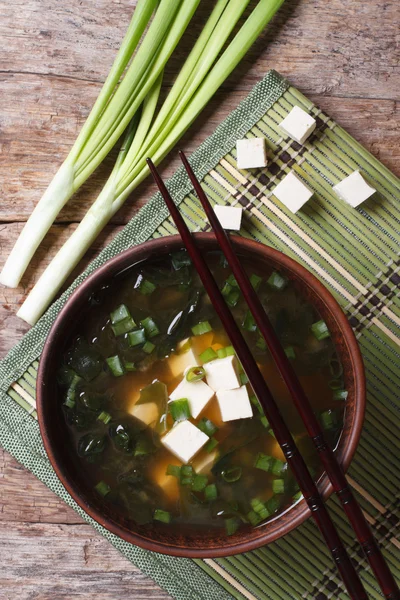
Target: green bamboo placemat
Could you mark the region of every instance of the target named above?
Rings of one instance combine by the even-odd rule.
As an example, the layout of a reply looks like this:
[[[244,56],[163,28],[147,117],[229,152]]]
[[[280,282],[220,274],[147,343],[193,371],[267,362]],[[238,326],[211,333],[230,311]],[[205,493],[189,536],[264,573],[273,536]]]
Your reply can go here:
[[[399,436],[400,342],[400,209],[400,181],[345,131],[275,72],[271,71],[191,158],[197,176],[202,180],[211,202],[243,206],[245,214],[241,234],[277,248],[302,263],[327,286],[345,310],[359,340],[367,371],[368,403],[365,425],[359,448],[350,470],[350,482],[381,545],[386,559],[396,575],[400,577],[400,543],[398,539],[400,515],[400,440]],[[90,272],[123,249],[153,238],[177,233],[160,196],[156,195],[124,229],[0,364],[0,443],[107,538],[130,560],[177,598],[182,600],[271,599],[275,600],[313,598],[319,600],[347,598],[315,525],[310,521],[272,545],[240,556],[204,561],[172,558],[147,552],[124,542],[109,533],[85,515],[67,494],[52,470],[42,445],[35,411],[35,385],[38,362],[45,337],[55,317],[71,292]],[[273,196],[274,187],[291,168],[315,191],[311,201],[295,216]],[[271,159],[267,168],[248,172],[237,170],[235,142],[243,136],[266,136]],[[169,187],[192,231],[208,230],[203,213],[181,168],[169,182]],[[352,209],[334,195],[331,187],[357,168],[365,177],[377,190],[377,194],[357,209]],[[295,104],[303,107],[317,118],[317,130],[303,147],[284,136],[277,126]],[[329,506],[338,529],[358,567],[365,586],[371,598],[381,598],[373,577],[335,500],[329,500]]]

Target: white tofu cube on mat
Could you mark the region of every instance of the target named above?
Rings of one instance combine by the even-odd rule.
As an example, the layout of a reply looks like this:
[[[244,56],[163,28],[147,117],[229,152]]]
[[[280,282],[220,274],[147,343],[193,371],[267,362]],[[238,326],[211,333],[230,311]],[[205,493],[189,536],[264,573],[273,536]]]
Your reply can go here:
[[[214,208],[214,211],[223,228],[228,230],[232,230],[239,231],[241,227],[242,213],[242,207],[237,207],[216,205]]]
[[[268,162],[266,146],[266,138],[246,138],[237,141],[237,167],[240,169],[246,169],[266,167]]]
[[[157,404],[153,402],[149,402],[137,405],[135,405],[130,411],[133,416],[144,423],[145,425],[149,425],[157,421],[159,417],[159,410]]]
[[[188,382],[185,377],[170,395],[170,401],[173,401],[185,398],[188,400],[192,417],[197,418],[202,411],[207,405],[214,395],[214,392],[204,381]]]
[[[224,358],[211,361],[202,366],[205,370],[207,383],[214,391],[227,390],[240,387],[239,364],[236,356],[232,355]]]
[[[187,464],[197,453],[209,439],[209,437],[189,421],[186,420],[178,423],[165,435],[161,439],[161,443],[173,454],[184,463]]]
[[[228,390],[221,390],[216,393],[218,403],[223,421],[225,422],[239,419],[250,418],[253,416],[252,406],[251,404],[246,386],[244,385],[239,388]]]
[[[288,115],[280,124],[280,128],[294,140],[303,145],[304,143],[315,129],[316,127],[316,120],[304,110],[295,105]]]
[[[293,171],[291,171],[276,187],[273,191],[273,194],[293,213],[295,213],[302,208],[305,203],[312,197],[313,193]]]
[[[168,366],[174,378],[181,376],[184,372],[187,367],[194,366],[198,364],[197,357],[191,347],[186,352],[179,354],[173,354],[169,357],[168,362]]]
[[[367,183],[359,171],[355,171],[349,176],[333,187],[333,189],[337,195],[352,207],[356,207],[373,195],[377,191]]]

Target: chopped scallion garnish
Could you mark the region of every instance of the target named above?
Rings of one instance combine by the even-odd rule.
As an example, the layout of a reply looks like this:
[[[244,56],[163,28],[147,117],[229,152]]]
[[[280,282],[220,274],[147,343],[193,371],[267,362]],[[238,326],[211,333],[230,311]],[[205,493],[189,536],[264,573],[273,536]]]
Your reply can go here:
[[[155,344],[147,340],[143,346],[143,351],[148,354],[151,354],[154,350],[156,346],[155,345]]]
[[[311,330],[314,335],[318,341],[322,341],[322,340],[327,338],[330,337],[330,333],[328,329],[327,324],[322,320],[318,321],[311,325]]]
[[[204,490],[204,493],[206,500],[211,501],[215,500],[218,497],[218,493],[217,488],[215,484],[208,484]]]
[[[232,517],[233,518],[229,518],[225,519],[225,526],[226,532],[228,536],[233,535],[238,529],[240,525],[240,521],[238,518]]]
[[[240,381],[242,385],[245,385],[249,383],[249,380],[246,374],[244,372],[240,374]]]
[[[100,421],[107,425],[110,421],[111,421],[112,417],[108,412],[104,411],[102,411],[97,418]]]
[[[208,480],[207,476],[198,474],[195,474],[193,478],[192,486],[192,490],[198,492],[203,490],[207,487]]]
[[[262,424],[266,429],[270,429],[270,425],[268,420],[266,416],[265,415],[261,415],[263,416],[260,416],[260,421]]]
[[[201,353],[199,357],[203,364],[209,362],[218,358],[217,354],[213,348],[210,347]]]
[[[336,415],[333,411],[329,410],[322,412],[320,416],[320,419],[323,429],[328,430],[335,428],[337,424],[337,420]]]
[[[76,402],[75,398],[71,396],[67,396],[65,402],[64,400],[64,405],[67,407],[73,409],[76,403]]]
[[[120,358],[118,355],[116,355],[106,359],[107,364],[112,373],[115,377],[119,377],[123,375],[125,372],[124,367]]]
[[[226,346],[228,347],[221,348],[217,350],[217,354],[218,358],[224,358],[228,356],[235,355],[235,351],[233,347],[234,346]]]
[[[224,480],[228,483],[232,483],[236,482],[241,478],[242,474],[242,468],[240,467],[232,467],[221,472],[221,475]]]
[[[266,471],[270,471],[270,467],[273,460],[274,459],[270,456],[262,453],[259,453],[256,458],[254,465],[257,468]]]
[[[285,288],[288,282],[288,280],[283,276],[277,272],[273,272],[267,281],[268,285],[272,288],[276,290],[281,291]]]
[[[280,504],[280,500],[275,496],[272,496],[266,503],[266,505],[270,515],[274,514],[279,508],[281,503]]]
[[[198,423],[197,426],[201,431],[210,437],[214,435],[218,429],[218,427],[210,420],[206,418],[202,418]]]
[[[173,401],[169,403],[169,411],[172,417],[175,422],[183,421],[189,419],[191,416],[190,408],[188,400],[185,398]]]
[[[124,361],[124,367],[127,372],[133,372],[137,370],[134,362]]]
[[[226,303],[231,307],[235,307],[237,304],[240,298],[240,292],[238,289],[234,289],[226,296],[225,297]]]
[[[251,502],[251,506],[253,511],[257,513],[261,518],[262,520],[266,519],[269,515],[270,514],[266,506],[260,499],[256,498],[254,498]]]
[[[171,514],[168,512],[160,509],[156,509],[153,516],[154,520],[159,521],[165,523],[170,523],[171,521]]]
[[[291,346],[289,346],[285,348],[284,351],[287,357],[287,358],[291,359],[295,359],[296,358],[296,354],[294,348]]]
[[[180,467],[176,465],[169,464],[167,468],[166,473],[168,475],[174,476],[178,478],[180,478],[181,474],[181,467]]]
[[[212,331],[212,327],[208,321],[203,321],[192,327],[192,331],[193,335],[198,336]]]
[[[292,499],[293,503],[295,503],[301,499],[302,499],[303,495],[301,491],[300,490],[293,495]]]
[[[118,308],[111,312],[110,316],[111,320],[111,323],[114,325],[126,319],[132,318],[129,310],[125,304],[121,304]]]
[[[225,297],[228,297],[232,290],[232,286],[227,282],[225,282],[221,290],[221,294]]]
[[[127,318],[121,321],[120,321],[114,325],[112,325],[112,329],[115,336],[117,337],[121,335],[125,334],[131,331],[136,327],[136,323],[135,322],[131,317],[127,317]]]
[[[237,282],[233,274],[231,274],[227,279],[227,283],[233,287],[239,287]]]
[[[156,285],[149,281],[143,278],[142,278],[139,284],[138,288],[142,295],[150,295],[155,291],[156,287]]]
[[[262,281],[262,278],[259,276],[255,274],[252,274],[250,278],[250,282],[255,291],[258,291]]]
[[[204,447],[204,448],[206,452],[211,453],[214,448],[218,445],[218,441],[213,437],[211,437]]]
[[[334,391],[333,395],[333,399],[336,400],[346,400],[348,396],[348,391],[344,389],[338,389]]]
[[[96,484],[95,489],[102,497],[105,497],[111,490],[110,486],[105,482],[104,481],[100,481],[100,482]]]
[[[128,334],[128,342],[131,347],[134,347],[145,343],[146,341],[145,330],[143,329],[138,329],[140,330],[133,331],[129,333]]]
[[[263,520],[261,516],[253,510],[251,510],[246,516],[251,525],[255,526],[257,525]]]
[[[193,479],[195,474],[192,466],[188,465],[183,465],[181,468],[181,474],[180,481],[181,485],[187,486],[188,485],[192,485]]]
[[[285,481],[282,479],[277,479],[272,481],[272,489],[274,494],[281,494],[285,493]]]
[[[286,467],[287,463],[284,462],[278,459],[274,458],[272,462],[270,470],[272,474],[278,476],[282,474]]]
[[[247,331],[252,332],[256,331],[257,327],[255,320],[249,309],[246,313],[244,320],[242,324],[243,328]]]
[[[201,380],[204,379],[205,375],[205,371],[203,367],[199,366],[194,366],[190,368],[187,370],[185,377],[188,382],[196,382]]]
[[[151,338],[157,336],[160,332],[159,328],[155,322],[151,317],[147,317],[141,321],[141,327],[144,328],[147,338]]]

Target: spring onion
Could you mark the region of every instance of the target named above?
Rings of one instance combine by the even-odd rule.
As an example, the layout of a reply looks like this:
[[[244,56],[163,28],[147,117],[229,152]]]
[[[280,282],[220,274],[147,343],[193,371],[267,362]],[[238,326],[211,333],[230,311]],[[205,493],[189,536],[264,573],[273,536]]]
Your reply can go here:
[[[285,481],[282,479],[277,479],[272,481],[272,489],[274,494],[283,494],[285,491]]]
[[[130,317],[128,317],[112,325],[112,329],[115,336],[119,336],[127,333],[135,329],[136,325],[135,321]]]
[[[95,489],[101,496],[105,497],[111,490],[110,486],[106,483],[103,481],[101,481],[96,484]]]
[[[291,359],[295,359],[296,358],[296,354],[294,348],[291,346],[289,346],[285,348],[284,351],[287,357],[287,358]]]
[[[130,372],[134,372],[137,370],[136,367],[135,363],[133,362],[128,361],[124,361],[123,366],[124,364],[125,371]]]
[[[119,307],[110,313],[111,323],[114,325],[129,318],[132,318],[129,310],[125,304],[121,304]]]
[[[218,497],[218,493],[217,488],[215,484],[208,484],[204,490],[204,493],[206,500],[211,501],[215,500]]]
[[[197,492],[202,491],[206,488],[208,481],[208,480],[207,476],[198,474],[195,474],[193,478],[192,487],[191,485],[192,490]]]
[[[138,289],[142,295],[151,295],[155,290],[156,289],[156,285],[149,281],[143,278],[142,278],[138,286]]]
[[[209,362],[218,358],[217,354],[213,348],[209,347],[203,352],[199,355],[199,357],[203,364]]]
[[[166,471],[166,474],[172,476],[179,478],[181,477],[181,467],[180,467],[176,465],[169,464]]]
[[[270,425],[268,420],[266,416],[265,415],[261,415],[263,416],[260,416],[260,421],[262,424],[266,429],[270,429]],[[272,434],[271,431],[270,433]]]
[[[107,425],[111,420],[112,419],[111,415],[107,412],[106,411],[102,411],[97,418],[97,419]]]
[[[260,469],[269,472],[270,470],[271,464],[274,459],[270,456],[266,455],[262,453],[259,453],[256,458],[254,465],[257,469]]]
[[[247,6],[249,0],[218,0],[196,43],[188,57],[175,83],[153,122],[159,78],[168,59],[186,28],[200,0],[183,0],[179,4],[173,0],[161,0],[152,22],[135,57],[112,98],[108,95],[90,131],[86,131],[78,155],[73,155],[67,167],[61,187],[63,200],[55,199],[53,190],[44,204],[40,203],[40,211],[48,212],[38,234],[30,224],[30,233],[24,235],[23,242],[18,241],[23,257],[19,259],[14,251],[1,278],[2,283],[16,285],[41,240],[66,200],[79,188],[104,158],[133,118],[146,97],[153,113],[144,106],[136,130],[141,132],[138,139],[134,130],[123,143],[123,154],[100,195],[76,229],[47,268],[17,314],[31,324],[36,322],[98,234],[136,188],[150,174],[145,158],[150,155],[156,165],[161,161],[185,132],[240,61],[272,18],[284,0],[260,0],[222,54],[221,50]],[[21,267],[15,278],[13,266],[16,260]]]
[[[192,366],[194,367],[190,367],[186,373],[185,377],[188,382],[196,382],[204,379],[205,375],[205,371],[203,367],[199,366]]]
[[[250,282],[255,291],[258,291],[262,281],[262,277],[259,276],[255,274],[252,274],[250,277]]]
[[[146,354],[151,354],[154,350],[156,346],[155,345],[155,344],[149,341],[146,341],[142,349]]]
[[[277,476],[281,475],[284,471],[286,467],[287,463],[284,462],[278,459],[274,458],[271,465],[270,470],[271,473]]]
[[[199,323],[193,327],[192,326],[192,331],[193,335],[198,336],[212,331],[212,327],[208,321],[204,321]]]
[[[217,350],[217,354],[218,358],[224,358],[228,356],[235,355],[235,351],[233,347],[234,346],[226,346],[228,347],[221,348]]]
[[[170,523],[171,521],[171,514],[167,511],[162,510],[160,509],[156,509],[154,513],[153,519],[164,523]]]
[[[268,277],[267,283],[270,287],[278,291],[282,291],[286,286],[288,282],[286,278],[277,272],[273,272],[269,278]]]
[[[256,331],[257,327],[255,320],[249,309],[246,313],[244,320],[242,324],[243,329],[247,331],[252,332]]]
[[[247,375],[244,372],[240,374],[240,379],[241,385],[245,385],[249,383],[249,380]]]
[[[348,391],[343,389],[338,389],[334,391],[333,395],[333,399],[336,400],[346,400],[348,396]]]
[[[111,371],[114,376],[117,377],[124,375],[125,372],[123,364],[119,356],[115,355],[106,359],[107,364]]]
[[[313,324],[312,323],[311,330],[312,332],[318,341],[322,341],[322,340],[327,338],[330,337],[330,333],[328,329],[327,324],[322,320],[321,320],[317,322]]]
[[[328,430],[334,429],[337,424],[337,420],[336,415],[333,411],[329,410],[322,412],[320,416],[320,419],[323,429]]]
[[[221,290],[221,294],[225,297],[228,297],[232,290],[233,289],[231,285],[226,281],[223,286]]]
[[[213,437],[211,437],[209,441],[205,444],[204,448],[206,452],[211,453],[214,448],[218,445],[218,441]]]
[[[202,418],[197,424],[198,429],[199,429],[204,433],[210,437],[214,435],[218,430],[218,428],[212,421],[207,418]]]
[[[147,317],[141,321],[141,327],[144,328],[146,335],[147,338],[151,338],[157,336],[160,332],[159,328],[155,322],[151,317]]]
[[[256,498],[255,498],[251,500],[251,504],[252,510],[260,516],[263,520],[267,518],[269,516],[269,512],[266,506],[260,499]]]
[[[292,502],[295,503],[304,497],[301,491],[300,490],[294,494],[292,498]]]
[[[234,534],[238,529],[240,525],[240,521],[238,518],[232,517],[231,518],[227,518],[224,520],[225,524],[225,527],[227,535],[230,536]]]
[[[281,502],[276,496],[272,496],[266,503],[266,506],[268,510],[270,515],[274,514],[279,508],[281,504]]]
[[[133,331],[129,333],[128,334],[128,342],[131,347],[133,347],[144,344],[146,341],[145,329],[140,329],[139,330]]]
[[[181,485],[187,486],[192,485],[194,477],[195,474],[192,466],[188,465],[183,465],[181,468],[181,474],[180,481]]]
[[[240,291],[236,289],[234,289],[225,297],[226,303],[231,307],[235,307],[237,304],[240,298]]]
[[[263,519],[260,515],[253,510],[252,510],[248,512],[246,516],[251,525],[255,526],[259,524]]]
[[[169,402],[169,411],[174,421],[177,422],[186,420],[190,418],[191,414],[188,400],[185,398],[181,399]]]

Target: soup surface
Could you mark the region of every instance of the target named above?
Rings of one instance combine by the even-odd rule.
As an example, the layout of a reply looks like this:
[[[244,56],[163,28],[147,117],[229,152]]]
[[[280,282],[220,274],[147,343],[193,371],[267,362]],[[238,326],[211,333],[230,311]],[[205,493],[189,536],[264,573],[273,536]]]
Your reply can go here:
[[[161,259],[136,265],[113,279],[92,297],[77,324],[73,342],[65,354],[58,378],[73,458],[98,495],[124,519],[140,525],[159,523],[160,527],[179,527],[186,533],[212,527],[224,528],[228,536],[241,527],[255,527],[298,501],[300,493],[262,409],[250,386],[225,332],[185,251]],[[242,261],[287,354],[290,359],[332,445],[336,445],[341,431],[346,395],[342,378],[342,369],[325,324],[315,310],[282,274],[266,270],[265,266]],[[229,270],[220,253],[210,253],[207,258],[213,273],[241,329],[307,463],[316,477],[320,474],[318,460],[288,393]]]

